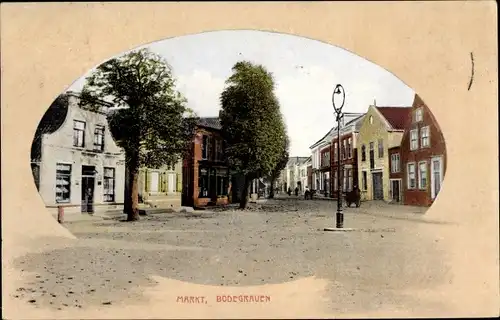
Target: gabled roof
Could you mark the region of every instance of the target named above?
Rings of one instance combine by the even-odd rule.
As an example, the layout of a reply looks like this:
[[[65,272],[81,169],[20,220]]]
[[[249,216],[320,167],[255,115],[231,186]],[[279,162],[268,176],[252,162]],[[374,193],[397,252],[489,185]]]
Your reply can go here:
[[[199,118],[197,125],[201,127],[209,128],[219,130],[223,129],[222,128],[220,121],[221,120],[217,117],[202,117],[204,118]]]
[[[306,162],[310,157],[299,157],[295,156],[297,157],[289,157],[289,159],[287,165],[287,166],[300,164]]]
[[[345,114],[343,117],[345,121],[348,121],[343,125],[341,127],[341,131],[343,127],[344,128],[345,128],[354,124],[356,126],[355,130],[359,131],[359,128],[361,125],[363,116],[366,114],[362,113],[351,113],[349,114]],[[326,141],[328,136],[333,134],[337,130],[337,126],[335,126],[329,130],[323,137],[312,145],[310,147],[311,150],[321,144],[321,142],[325,142],[329,143],[329,141]]]
[[[404,130],[408,122],[411,110],[411,107],[382,107],[376,106],[375,108],[379,111],[381,115],[385,118],[391,127],[396,130]]]

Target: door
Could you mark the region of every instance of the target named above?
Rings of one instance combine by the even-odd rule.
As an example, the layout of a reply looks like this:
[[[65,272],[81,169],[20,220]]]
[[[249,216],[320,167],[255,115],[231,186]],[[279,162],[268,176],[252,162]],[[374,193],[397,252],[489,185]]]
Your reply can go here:
[[[382,176],[382,172],[375,172],[377,173],[372,173],[373,189],[373,199],[376,200],[383,200],[383,189]]]
[[[81,194],[81,212],[90,214],[94,213],[93,201],[94,197],[95,185],[95,166],[82,166]]]
[[[168,173],[168,183],[167,192],[170,193],[174,193],[176,188],[176,177],[174,173]]]
[[[400,202],[400,180],[392,180],[392,200],[395,202]]]
[[[155,193],[159,192],[158,191],[159,181],[159,172],[153,172],[155,171],[151,172],[150,187],[150,192]]]
[[[435,199],[438,194],[440,190],[443,178],[443,171],[442,158],[440,157],[435,157],[430,161],[432,162],[431,169],[431,199]]]

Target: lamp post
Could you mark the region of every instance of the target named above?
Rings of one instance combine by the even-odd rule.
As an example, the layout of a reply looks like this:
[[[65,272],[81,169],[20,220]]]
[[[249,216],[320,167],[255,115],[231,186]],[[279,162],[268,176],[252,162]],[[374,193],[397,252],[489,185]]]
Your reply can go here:
[[[340,177],[341,175],[341,171],[340,158],[341,160],[340,151],[340,128],[342,116],[342,109],[344,105],[345,99],[345,92],[343,86],[340,84],[336,84],[332,97],[332,103],[336,114],[337,128],[337,201],[336,224],[336,228],[343,228],[343,218],[341,194],[341,181]],[[336,98],[340,98],[340,101],[336,103]]]

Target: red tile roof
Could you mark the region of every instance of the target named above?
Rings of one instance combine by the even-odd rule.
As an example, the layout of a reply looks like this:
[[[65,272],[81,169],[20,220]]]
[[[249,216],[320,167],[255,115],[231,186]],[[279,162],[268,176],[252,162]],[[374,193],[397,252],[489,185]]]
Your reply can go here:
[[[408,123],[410,119],[410,114],[412,107],[380,107],[376,106],[377,110],[382,114],[392,127],[393,129],[400,130],[404,130]]]

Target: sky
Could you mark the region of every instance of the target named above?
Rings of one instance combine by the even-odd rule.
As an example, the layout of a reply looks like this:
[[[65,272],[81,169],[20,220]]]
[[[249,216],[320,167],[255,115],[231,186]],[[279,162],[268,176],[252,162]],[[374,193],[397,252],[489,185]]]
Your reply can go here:
[[[232,66],[241,59],[264,65],[273,75],[276,84],[275,93],[280,103],[290,140],[290,156],[307,156],[311,154],[309,147],[324,136],[336,124],[332,102],[332,92],[338,82],[344,87],[346,96],[343,112],[366,112],[369,106],[376,100],[376,104],[382,106],[411,106],[415,92],[394,75],[381,67],[340,47],[314,40],[285,34],[246,30],[232,30],[230,31],[215,31],[167,39],[144,45],[135,49],[146,47],[163,56],[172,67],[174,76],[177,80],[177,89],[188,99],[188,106],[201,117],[217,117],[220,109],[219,97],[224,87],[225,80],[232,74]],[[85,78],[92,70],[85,74],[66,90],[80,91],[85,82]]]

